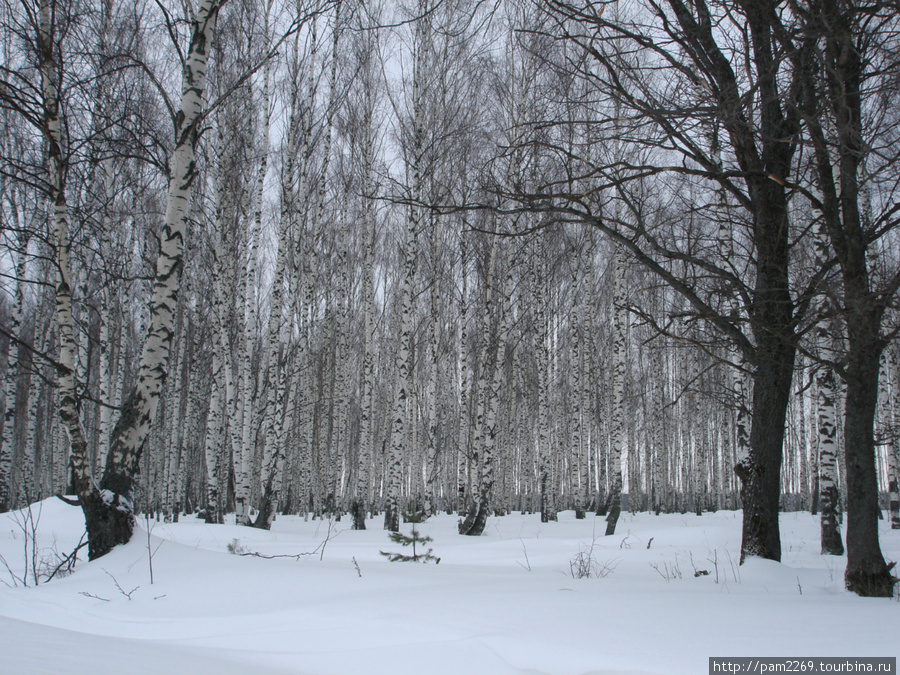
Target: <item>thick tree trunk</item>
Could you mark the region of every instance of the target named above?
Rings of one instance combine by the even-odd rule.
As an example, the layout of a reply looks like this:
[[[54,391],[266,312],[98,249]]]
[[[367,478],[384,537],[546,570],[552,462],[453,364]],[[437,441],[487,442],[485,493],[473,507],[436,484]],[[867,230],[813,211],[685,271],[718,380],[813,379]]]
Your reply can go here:
[[[113,378],[113,358],[111,341],[113,336],[112,325],[115,314],[119,311],[116,285],[110,282],[102,289],[101,295],[103,310],[100,317],[99,354],[100,367],[99,390],[100,401],[109,405],[100,405],[98,427],[98,444],[96,462],[97,471],[102,471],[109,448],[109,439],[112,426],[112,408],[117,402],[111,399],[114,385]],[[112,204],[115,198],[114,166],[112,160],[102,162],[106,197],[101,234],[101,255],[108,259],[112,257],[112,248],[110,240],[112,235]]]
[[[743,517],[741,560],[754,556],[780,561],[781,555],[779,520],[780,477],[787,405],[789,401],[793,362],[793,349],[780,345],[772,345],[769,351],[762,352],[777,357],[758,363],[754,380],[753,401],[753,415],[750,438],[751,453],[734,468],[741,481],[741,496],[744,510]]]
[[[852,352],[847,371],[847,393],[845,405],[845,446],[847,461],[847,566],[845,574],[846,588],[862,596],[891,597],[896,580],[891,574],[893,563],[889,566],[885,563],[880,547],[878,533],[879,505],[874,439],[872,434],[877,403],[877,388],[871,385],[877,381],[879,369],[879,349],[872,344],[871,349]]]
[[[360,48],[362,59],[360,74],[362,79],[363,93],[361,104],[361,125],[358,151],[362,159],[361,175],[363,224],[362,230],[363,244],[362,296],[364,329],[360,421],[360,436],[357,466],[357,482],[353,489],[351,508],[353,519],[353,529],[364,530],[367,512],[371,507],[371,479],[370,472],[373,466],[373,452],[377,427],[374,423],[376,346],[375,335],[376,318],[375,313],[375,275],[377,232],[376,227],[375,176],[376,126],[375,114],[377,99],[375,76],[375,35],[373,31],[360,31]]]

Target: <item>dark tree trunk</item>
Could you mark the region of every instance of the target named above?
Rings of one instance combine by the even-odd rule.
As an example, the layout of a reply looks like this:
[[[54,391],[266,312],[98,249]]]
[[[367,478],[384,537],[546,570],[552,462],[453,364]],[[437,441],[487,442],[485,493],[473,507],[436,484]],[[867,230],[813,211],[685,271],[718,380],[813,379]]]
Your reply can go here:
[[[887,565],[880,548],[878,533],[879,506],[875,451],[873,432],[877,399],[880,350],[874,335],[878,328],[877,324],[857,331],[852,328],[850,332],[866,332],[871,341],[869,348],[854,348],[851,336],[851,356],[847,371],[847,392],[845,408],[845,447],[847,471],[847,564],[845,582],[847,589],[862,596],[877,597],[891,597],[896,579],[890,574],[894,564]]]
[[[819,487],[819,477],[817,471],[816,474],[813,478],[813,487],[811,497],[810,513],[814,516],[818,515],[819,511],[820,492]]]
[[[780,477],[785,418],[789,398],[793,361],[793,349],[785,348],[780,350],[781,360],[763,363],[758,367],[755,379],[753,397],[753,414],[750,439],[750,454],[734,468],[741,481],[741,494],[743,515],[741,562],[751,555],[780,562],[781,555],[779,517]]]
[[[474,536],[480,536],[483,532],[485,528],[488,515],[488,508],[485,500],[479,500],[472,504],[464,521],[459,524],[458,530],[461,535]]]
[[[611,502],[609,506],[609,510],[606,519],[607,525],[605,533],[605,536],[611,536],[615,534],[615,532],[618,520],[621,514],[621,491],[616,491],[612,496]]]
[[[270,476],[265,489],[260,499],[260,504],[258,514],[256,519],[253,523],[254,528],[270,530],[275,517],[275,506],[273,482],[274,477]]]
[[[82,484],[78,491],[85,519],[89,545],[89,558],[93,560],[109,553],[116,545],[129,543],[134,530],[134,492],[140,464],[143,441],[135,449],[134,436],[144,430],[144,439],[152,419],[143,407],[141,393],[135,390],[123,406],[120,418],[115,426],[104,473],[98,489]]]
[[[840,556],[844,554],[844,548],[840,530],[840,517],[839,513],[840,495],[836,485],[830,485],[829,487],[821,491],[819,495],[821,511],[821,554]]]
[[[89,543],[89,560],[95,560],[109,553],[116,545],[129,543],[134,529],[134,518],[132,506],[121,494],[115,494],[107,490],[99,491],[95,490],[86,498],[82,495],[81,500]]]
[[[398,532],[400,523],[400,510],[399,505],[391,500],[389,500],[385,507],[384,518],[384,529],[393,532]]]
[[[787,200],[784,188],[775,181],[752,179],[747,182],[754,201],[758,265],[751,323],[757,343],[751,362],[754,367],[751,424],[748,456],[740,460],[734,470],[740,479],[743,514],[741,561],[751,556],[781,561],[779,518],[780,481],[786,418],[795,357],[793,303],[789,288],[789,224]],[[789,170],[792,151],[790,147],[767,148],[762,158],[768,170],[777,175],[784,175]]]
[[[366,530],[366,509],[363,500],[359,499],[354,499],[351,503],[350,509],[353,520],[352,530]]]
[[[900,529],[900,477],[898,477],[898,467],[894,465],[889,481],[889,509],[892,529]],[[898,451],[892,447],[889,451],[893,453]],[[894,460],[895,464],[899,462],[896,457]]]

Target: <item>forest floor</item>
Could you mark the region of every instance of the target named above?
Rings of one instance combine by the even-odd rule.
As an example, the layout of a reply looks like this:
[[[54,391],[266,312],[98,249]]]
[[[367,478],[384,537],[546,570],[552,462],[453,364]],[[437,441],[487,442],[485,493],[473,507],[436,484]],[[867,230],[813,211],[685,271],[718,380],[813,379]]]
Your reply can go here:
[[[334,674],[677,673],[706,673],[711,656],[851,657],[856,656],[900,657],[900,601],[860,598],[843,590],[844,559],[819,555],[818,520],[805,512],[781,515],[783,564],[754,559],[739,567],[741,512],[680,515],[623,514],[615,536],[604,537],[605,521],[592,515],[577,521],[571,511],[559,514],[559,521],[542,525],[538,514],[490,518],[484,535],[473,539],[456,534],[457,517],[440,515],[418,526],[441,563],[389,562],[379,551],[412,553],[389,539],[380,519],[368,521],[366,531],[352,531],[348,518],[335,522],[281,516],[269,532],[231,525],[207,525],[190,516],[173,525],[143,520],[131,543],[94,562],[79,561],[71,574],[34,587],[30,569],[73,551],[84,528],[80,510],[54,498],[33,506],[34,529],[26,511],[0,515],[0,519],[0,636],[0,672],[10,675],[66,674]],[[886,559],[900,560],[900,533],[881,521],[881,540]]]

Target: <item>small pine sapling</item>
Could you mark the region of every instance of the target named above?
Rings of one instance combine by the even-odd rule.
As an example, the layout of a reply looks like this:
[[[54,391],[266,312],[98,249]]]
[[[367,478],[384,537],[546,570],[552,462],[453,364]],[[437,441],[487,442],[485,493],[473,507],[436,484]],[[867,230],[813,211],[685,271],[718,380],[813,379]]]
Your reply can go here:
[[[417,545],[422,548],[427,544],[434,540],[429,536],[422,536],[417,527],[418,521],[408,517],[406,517],[407,522],[413,522],[411,533],[407,535],[401,532],[392,532],[388,534],[392,541],[405,547],[412,546],[412,555],[401,553],[380,551],[381,555],[386,556],[390,562],[425,562],[434,561],[437,565],[440,561],[440,558],[433,555],[433,550],[429,547],[425,553],[417,552]]]

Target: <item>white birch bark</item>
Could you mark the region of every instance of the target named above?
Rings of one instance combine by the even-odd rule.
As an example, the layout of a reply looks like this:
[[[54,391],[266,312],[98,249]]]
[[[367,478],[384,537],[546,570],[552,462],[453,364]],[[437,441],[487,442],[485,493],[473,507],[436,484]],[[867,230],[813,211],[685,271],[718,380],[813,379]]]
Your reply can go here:
[[[665,442],[665,422],[664,399],[666,376],[663,364],[662,351],[662,345],[657,343],[663,339],[650,343],[650,407],[653,412],[651,427],[651,444],[652,448],[650,493],[649,508],[658,515],[662,511],[666,508],[666,501],[665,497],[666,489],[665,470],[666,464],[665,457],[666,453]]]
[[[427,426],[426,433],[425,480],[425,501],[424,510],[427,517],[434,513],[436,474],[438,470],[438,447],[437,443],[438,425],[438,391],[441,374],[438,360],[439,342],[439,332],[438,328],[440,320],[439,307],[440,286],[438,264],[439,249],[437,243],[438,224],[433,217],[430,224],[429,241],[431,264],[430,293],[430,317],[427,352],[428,379],[426,393],[426,413],[423,418]]]
[[[359,530],[366,529],[365,521],[367,510],[371,505],[369,469],[372,463],[375,428],[372,420],[373,416],[375,377],[375,264],[376,224],[374,194],[374,152],[375,142],[373,129],[374,102],[371,82],[367,77],[365,92],[364,113],[362,182],[363,188],[363,227],[364,245],[363,268],[363,304],[364,324],[362,390],[362,402],[360,416],[360,445],[354,501],[351,507],[353,512],[353,528]],[[371,73],[366,70],[366,76],[371,77]]]
[[[726,349],[727,358],[737,367],[726,373],[726,387],[731,399],[732,412],[729,416],[730,427],[733,423],[733,433],[728,435],[727,440],[733,440],[732,457],[734,466],[745,466],[750,458],[750,411],[751,380],[743,354],[730,344]],[[729,217],[722,215],[719,219],[717,234],[717,246],[721,264],[726,267],[731,266],[734,258],[734,240],[733,225]],[[710,155],[720,168],[722,164],[721,149],[718,127],[708,127],[706,131],[710,145]],[[724,299],[726,314],[734,320],[738,320],[740,310],[734,292],[727,292]],[[716,205],[724,215],[728,211],[727,195],[724,189],[720,187],[715,190]]]
[[[253,359],[255,351],[258,310],[256,267],[257,261],[256,242],[262,231],[262,217],[265,195],[265,179],[268,171],[269,141],[271,122],[271,99],[270,90],[271,66],[268,60],[263,70],[263,81],[262,98],[260,106],[262,122],[260,153],[260,161],[257,171],[254,192],[254,208],[252,224],[247,236],[245,261],[241,286],[243,290],[243,350],[238,370],[237,392],[239,397],[236,423],[240,425],[240,445],[234,455],[235,499],[235,520],[237,524],[250,525],[251,483],[253,448],[252,432],[256,418],[253,402],[255,379],[253,375]],[[264,33],[268,48],[269,32],[268,9],[265,14]]]
[[[625,449],[625,435],[624,404],[627,342],[627,320],[625,274],[625,255],[621,245],[616,245],[614,256],[614,293],[612,310],[613,314],[613,337],[611,447],[610,467],[611,481],[610,505],[607,521],[606,536],[614,535],[621,510],[622,476],[622,460]]]
[[[503,373],[504,344],[509,331],[510,311],[509,302],[514,280],[511,262],[508,260],[508,270],[499,301],[499,318],[496,324],[492,320],[491,315],[494,302],[494,288],[499,267],[500,249],[498,236],[491,236],[489,253],[486,269],[484,305],[482,309],[478,381],[472,443],[472,463],[479,469],[477,485],[467,516],[459,525],[459,534],[477,537],[483,533],[489,512],[496,475],[495,464],[495,450],[498,427],[499,396]]]
[[[407,446],[407,435],[410,429],[412,416],[409,410],[409,401],[412,391],[412,361],[411,338],[414,321],[414,304],[413,289],[416,277],[417,259],[417,245],[419,210],[417,206],[411,206],[405,223],[403,247],[403,262],[400,282],[400,332],[396,358],[397,382],[392,415],[391,444],[388,462],[388,483],[384,529],[394,532],[399,531],[400,519],[400,502],[403,456]]]
[[[468,288],[468,258],[466,228],[460,237],[461,283],[460,309],[459,362],[459,380],[460,384],[459,405],[459,422],[456,467],[456,509],[460,514],[467,508],[466,478],[470,445],[470,437],[472,413],[470,409],[471,371],[469,363],[468,334],[469,309]]]
[[[584,270],[582,264],[577,264],[571,279],[570,292],[572,296],[572,307],[570,317],[571,345],[571,375],[569,396],[571,400],[569,431],[570,490],[569,500],[578,520],[586,517],[582,499],[584,492],[582,467],[583,463],[582,420],[583,390],[582,386],[583,364],[581,349],[581,318],[584,313],[584,300],[586,293],[583,291],[579,292],[579,279],[583,276]]]
[[[35,385],[38,376],[36,372],[29,375],[26,385],[25,409],[26,431],[20,461],[20,487],[17,494],[13,495],[14,503],[20,506],[23,498],[27,501],[34,491],[35,473],[35,461],[37,454],[37,441],[40,422],[39,413],[40,392]],[[35,315],[35,333],[41,337],[35,342],[35,347],[41,352],[46,353],[51,342],[52,320],[47,309],[51,299],[47,293],[41,293],[39,305]],[[49,407],[58,411],[60,392],[50,394]],[[42,369],[47,380],[52,381],[54,373],[50,367]],[[53,422],[48,419],[45,425],[47,429],[47,437],[51,436]]]
[[[4,403],[5,407],[0,423],[0,513],[9,511],[13,500],[12,489],[12,465],[16,442],[16,402],[20,370],[19,361],[20,350],[16,340],[11,339],[7,359]],[[16,286],[12,310],[10,316],[9,333],[19,339],[24,315],[24,287],[27,268],[27,250],[30,237],[22,222],[13,198],[10,205],[14,210],[13,219],[20,226],[19,247],[19,255],[16,265]]]
[[[118,290],[109,282],[104,288],[101,295],[104,309],[99,318],[100,323],[99,346],[99,398],[101,402],[98,423],[98,443],[95,466],[101,472],[108,454],[113,415],[112,406],[117,405],[118,401],[112,400],[111,396],[114,386],[111,342],[112,338],[111,324],[119,310],[116,294]],[[106,259],[112,256],[110,241],[112,226],[111,205],[115,196],[115,184],[112,160],[103,162],[106,197],[106,202],[101,233],[101,251]]]
[[[48,181],[56,256],[56,313],[59,347],[58,387],[59,391],[59,415],[70,441],[77,494],[81,497],[92,489],[91,469],[87,454],[87,443],[78,410],[75,375],[77,366],[72,304],[72,272],[65,183],[66,170],[62,146],[62,125],[57,77],[58,56],[54,51],[51,2],[43,0],[40,4],[39,32],[37,42],[39,53],[44,116],[43,129],[48,158]],[[25,464],[25,486],[26,500],[33,497],[33,485],[30,481],[34,471],[34,462],[26,449]]]
[[[337,78],[338,56],[341,32],[340,17],[341,3],[336,3],[333,21],[331,58],[329,70],[329,92],[325,114],[325,123],[322,130],[323,144],[321,163],[310,192],[315,198],[315,204],[304,247],[308,265],[301,284],[304,290],[300,314],[299,330],[301,350],[297,354],[298,363],[305,364],[313,355],[312,343],[314,324],[316,286],[319,279],[320,256],[318,243],[324,235],[323,219],[329,182],[329,171],[333,138],[334,117],[337,103]],[[316,483],[317,488],[316,513],[320,517],[326,507],[331,513],[334,499],[334,447],[332,443],[335,423],[334,394],[332,389],[328,413],[320,418],[323,432],[319,433],[315,447],[316,456],[319,460],[320,478]],[[305,367],[306,390],[309,403],[303,408],[314,415],[316,398],[310,396],[313,389],[313,368]],[[313,416],[301,421],[301,428],[313,429]],[[332,386],[336,385],[336,363],[329,373]],[[332,304],[326,299],[326,314],[332,310]],[[304,169],[308,171],[311,164],[308,159],[304,163]],[[337,248],[340,257],[341,246],[338,241]],[[311,129],[307,137],[312,138]],[[320,381],[320,386],[324,387],[325,383]],[[313,447],[310,442],[306,447]]]
[[[842,555],[844,551],[838,514],[839,504],[839,493],[837,481],[837,469],[838,459],[836,399],[838,390],[834,371],[827,365],[822,365],[816,373],[817,397],[817,418],[819,470],[819,499],[821,542],[821,554]],[[815,329],[816,346],[820,358],[831,361],[834,357],[833,338],[829,332],[835,328],[827,322],[821,322]],[[828,239],[824,223],[817,222],[814,234],[814,247],[817,269],[821,269],[828,259]]]
[[[242,218],[238,211],[234,184],[241,180],[232,173],[239,170],[234,164],[236,158],[228,153],[224,125],[233,124],[236,113],[232,110],[218,116],[219,133],[215,160],[210,162],[215,168],[215,217],[214,258],[219,271],[213,278],[212,332],[213,352],[212,394],[207,420],[205,450],[207,473],[206,521],[210,523],[222,523],[223,487],[227,486],[229,459],[241,452],[240,430],[234,373],[236,365],[230,341],[230,328],[235,306],[240,309],[240,302],[229,303],[238,282],[237,267],[241,259],[239,245]]]
[[[174,378],[172,385],[171,393],[166,402],[166,418],[167,424],[166,455],[164,475],[165,485],[163,505],[164,521],[169,522],[178,521],[180,505],[177,490],[177,477],[179,472],[180,442],[178,431],[182,424],[181,411],[181,404],[184,394],[184,379],[182,375],[186,349],[186,343],[183,316],[178,323],[178,329],[176,335],[176,354],[172,371]]]
[[[384,528],[393,532],[399,531],[400,517],[400,500],[403,456],[408,447],[409,436],[416,414],[410,410],[409,400],[413,392],[413,356],[411,342],[415,316],[414,291],[418,262],[418,240],[421,218],[421,209],[418,205],[422,198],[424,177],[422,171],[425,128],[424,89],[428,75],[429,59],[428,41],[431,28],[424,11],[427,7],[425,2],[419,2],[420,17],[415,24],[411,133],[411,146],[407,151],[407,168],[412,204],[408,207],[401,252],[402,264],[400,283],[400,327],[399,344],[396,354],[397,383],[392,416],[391,445],[389,458],[388,483]]]
[[[584,416],[587,433],[586,445],[587,463],[587,482],[585,486],[584,503],[587,508],[597,498],[599,491],[599,473],[597,456],[600,420],[598,419],[599,407],[596,403],[599,387],[595,384],[600,380],[597,364],[597,350],[591,347],[597,332],[597,312],[596,289],[597,285],[595,260],[596,252],[596,242],[592,232],[588,232],[586,275],[584,328],[585,344],[584,350],[585,375],[582,379],[582,394],[583,408],[591,412]]]
[[[896,342],[887,348],[887,356],[889,365],[888,374],[890,385],[889,428],[891,432],[891,441],[887,448],[888,473],[889,510],[892,529],[900,529],[900,435],[900,381],[900,346]]]
[[[256,252],[254,244],[258,235],[261,218],[263,181],[265,173],[265,161],[263,159],[257,184],[257,203],[253,229],[249,236],[247,259],[243,275],[244,321],[243,349],[238,372],[238,408],[236,423],[240,430],[239,447],[233,458],[233,466],[235,485],[235,523],[241,525],[250,525],[250,515],[254,422],[256,418],[253,402],[255,387],[255,379],[253,375],[253,359],[255,351],[258,301],[255,296],[256,284]]]
[[[341,209],[339,241],[340,247],[339,262],[338,306],[337,331],[334,362],[335,374],[335,427],[332,445],[335,461],[334,470],[334,502],[333,511],[338,518],[347,509],[344,499],[347,479],[347,464],[351,451],[351,435],[349,425],[351,394],[350,364],[351,360],[350,331],[350,306],[352,290],[348,268],[349,264],[347,208],[347,196],[345,192]]]
[[[223,392],[224,367],[220,344],[215,344],[212,361],[211,396],[207,418],[204,449],[206,469],[206,523],[220,523],[219,504],[219,477],[221,464]]]
[[[542,237],[532,251],[531,270],[532,294],[535,300],[534,311],[534,326],[535,354],[538,372],[538,414],[537,445],[536,452],[539,459],[541,507],[541,522],[557,520],[556,501],[553,477],[553,463],[555,459],[551,436],[550,345],[549,322],[547,318],[547,305],[549,300],[546,291],[546,275],[544,267],[545,250]]]
[[[97,424],[97,447],[95,455],[95,472],[99,474],[102,470],[108,453],[110,436],[112,428],[113,410],[111,406],[119,403],[110,399],[113,386],[112,337],[111,326],[119,312],[122,302],[119,283],[109,278],[100,292],[101,310],[98,318],[100,326],[98,344],[99,364],[98,396],[100,401]],[[105,260],[113,260],[112,240],[113,234],[113,207],[116,196],[115,166],[112,158],[99,160],[99,169],[102,174],[103,186],[102,218],[99,236],[101,257]],[[99,114],[92,121],[93,131],[100,138],[100,131],[110,118],[111,100],[106,91],[112,84],[100,76],[96,81],[94,93]],[[111,57],[110,38],[114,3],[107,1],[102,3],[97,51],[102,60]]]
[[[287,265],[293,233],[295,211],[305,191],[305,170],[300,171],[300,186],[296,185],[295,172],[297,145],[300,135],[302,117],[299,74],[300,60],[298,36],[293,45],[294,61],[292,67],[294,78],[291,85],[290,114],[285,161],[282,178],[281,212],[277,256],[270,301],[268,328],[266,334],[266,376],[267,400],[265,409],[265,431],[260,474],[260,494],[259,513],[254,525],[264,529],[270,528],[278,508],[278,483],[283,462],[281,454],[287,377],[282,359],[282,336],[285,305],[284,288],[289,276]],[[304,132],[302,159],[308,157],[309,134]],[[307,109],[312,108],[313,90],[311,86],[306,103]]]

